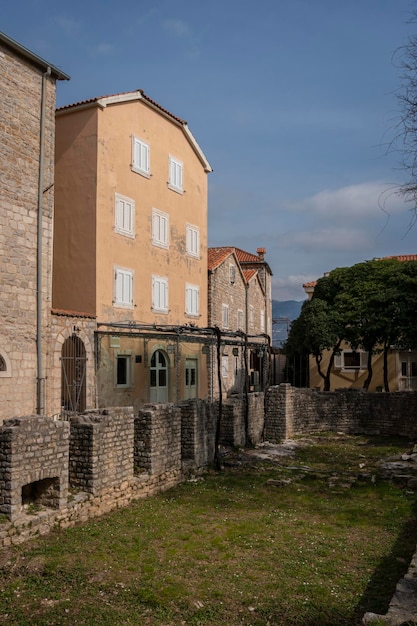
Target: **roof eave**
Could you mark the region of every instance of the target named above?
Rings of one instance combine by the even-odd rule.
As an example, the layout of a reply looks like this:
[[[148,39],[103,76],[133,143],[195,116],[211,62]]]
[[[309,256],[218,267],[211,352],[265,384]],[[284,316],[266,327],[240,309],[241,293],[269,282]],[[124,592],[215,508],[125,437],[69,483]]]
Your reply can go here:
[[[35,65],[46,71],[50,70],[51,74],[58,80],[70,80],[71,77],[55,66],[51,64],[22,45],[4,33],[0,31],[0,41],[22,57],[30,61]]]

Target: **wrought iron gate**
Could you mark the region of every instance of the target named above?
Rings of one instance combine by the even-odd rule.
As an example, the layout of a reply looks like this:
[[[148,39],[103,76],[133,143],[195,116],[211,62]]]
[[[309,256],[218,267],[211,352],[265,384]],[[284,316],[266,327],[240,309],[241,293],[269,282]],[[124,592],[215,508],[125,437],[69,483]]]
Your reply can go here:
[[[85,411],[86,405],[86,350],[83,342],[75,333],[72,336],[66,339],[62,347],[61,358],[61,404],[63,417],[73,413],[81,413]]]

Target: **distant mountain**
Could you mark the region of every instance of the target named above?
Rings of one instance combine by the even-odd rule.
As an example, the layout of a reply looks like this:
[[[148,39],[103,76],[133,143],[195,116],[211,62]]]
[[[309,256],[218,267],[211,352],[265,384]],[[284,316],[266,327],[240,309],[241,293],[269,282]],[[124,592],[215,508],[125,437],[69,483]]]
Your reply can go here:
[[[304,301],[296,301],[292,300],[284,301],[280,301],[272,300],[272,316],[276,323],[273,323],[272,334],[272,345],[275,347],[281,347],[284,342],[287,338],[287,333],[291,322],[296,319],[299,315]]]
[[[298,317],[300,313],[302,305],[305,301],[296,301],[292,300],[282,301],[272,300],[272,318],[289,318],[290,321],[292,321]]]

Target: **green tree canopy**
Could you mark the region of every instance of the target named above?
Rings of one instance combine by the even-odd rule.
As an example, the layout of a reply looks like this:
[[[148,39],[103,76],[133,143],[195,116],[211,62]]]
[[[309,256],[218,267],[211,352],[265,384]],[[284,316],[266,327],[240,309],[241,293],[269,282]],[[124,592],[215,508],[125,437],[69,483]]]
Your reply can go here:
[[[413,261],[406,262],[393,258],[363,262],[347,268],[338,268],[318,280],[311,300],[304,303],[300,316],[291,327],[286,348],[291,352],[306,352],[314,356],[320,376],[324,379],[324,389],[330,389],[330,375],[335,355],[339,353],[342,342],[347,342],[353,350],[361,348],[368,353],[368,375],[363,386],[368,390],[372,377],[372,355],[380,352],[384,352],[384,385],[388,391],[387,359],[389,350],[392,345],[400,345],[407,348],[417,348],[417,332],[415,320],[417,311],[417,262]],[[324,351],[331,351],[327,372],[322,372],[321,367]]]

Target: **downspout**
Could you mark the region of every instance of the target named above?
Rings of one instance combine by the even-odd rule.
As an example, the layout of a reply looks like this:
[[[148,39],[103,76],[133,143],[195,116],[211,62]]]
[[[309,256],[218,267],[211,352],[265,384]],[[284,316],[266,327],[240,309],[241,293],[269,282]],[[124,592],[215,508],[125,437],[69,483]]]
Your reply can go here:
[[[48,67],[42,78],[41,103],[40,128],[39,174],[38,175],[38,221],[37,244],[37,326],[36,331],[37,353],[37,415],[44,415],[44,389],[43,366],[42,343],[42,263],[43,197],[44,156],[45,123],[46,95],[46,85],[47,79],[51,74],[51,67]]]

